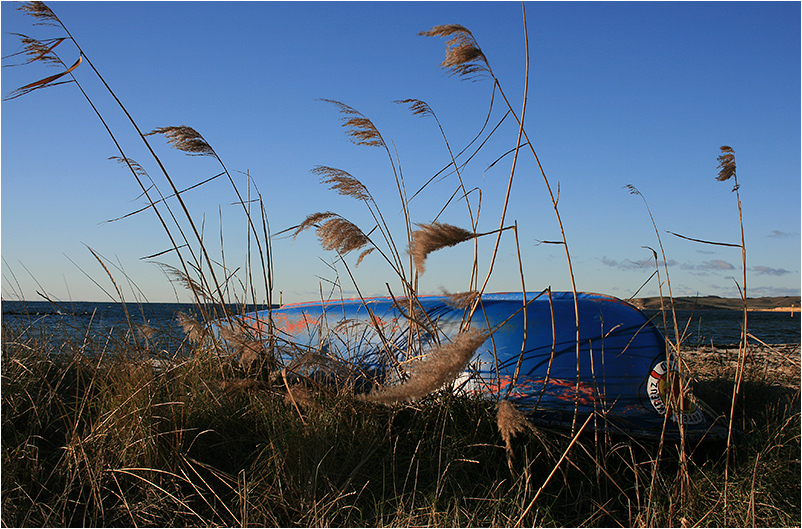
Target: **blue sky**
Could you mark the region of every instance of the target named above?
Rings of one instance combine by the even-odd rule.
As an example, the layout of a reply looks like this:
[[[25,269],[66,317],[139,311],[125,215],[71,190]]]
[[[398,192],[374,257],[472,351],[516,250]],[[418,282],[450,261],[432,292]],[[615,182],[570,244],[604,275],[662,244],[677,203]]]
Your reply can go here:
[[[713,241],[739,243],[738,210],[731,183],[715,181],[720,145],[735,148],[746,237],[749,296],[800,294],[800,6],[799,2],[626,3],[526,3],[530,69],[525,126],[553,188],[559,191],[559,204],[579,290],[631,297],[653,272],[650,249],[659,245],[644,202],[624,187],[632,183],[647,200],[663,241],[674,295],[736,296],[742,260],[738,249],[692,243],[667,232]],[[386,152],[352,144],[345,135],[337,109],[320,98],[342,101],[371,119],[391,146],[410,193],[449,163],[448,153],[434,119],[414,115],[393,101],[410,98],[426,101],[438,116],[451,146],[458,152],[476,135],[485,120],[492,91],[490,80],[463,81],[442,72],[445,40],[417,35],[438,24],[461,24],[472,31],[517,113],[523,104],[525,53],[521,3],[509,2],[298,2],[52,2],[54,10],[145,132],[161,126],[188,125],[201,132],[245,191],[247,171],[261,190],[273,232],[293,226],[315,211],[336,211],[368,231],[373,222],[362,204],[327,189],[310,170],[321,164],[348,171],[370,188],[398,242],[405,239],[399,196]],[[119,153],[75,85],[66,83],[2,103],[2,297],[36,299],[38,290],[63,300],[104,300],[114,286],[86,246],[103,256],[126,300],[172,301],[189,299],[152,260],[177,265],[168,254],[149,261],[140,259],[171,246],[155,215],[148,211],[118,222],[104,222],[145,206],[134,178],[109,158]],[[561,238],[545,186],[530,154],[519,157],[506,220],[517,222],[527,290],[571,289],[563,247],[537,243]],[[275,295],[287,302],[316,299],[339,274],[345,296],[354,295],[348,273],[310,232],[274,239]],[[229,183],[221,178],[183,195],[210,248],[231,268],[244,266],[247,254],[246,225]],[[497,229],[512,161],[511,156],[492,163],[515,145],[517,127],[508,119],[462,173],[467,187],[483,189],[479,231]],[[85,63],[74,72],[122,143],[126,155],[139,162],[166,192],[153,161]],[[473,245],[468,243],[431,254],[420,292],[464,291],[468,286]],[[178,153],[159,136],[150,139],[180,189],[219,173],[215,160]],[[42,38],[63,36],[56,28],[37,27],[10,2],[1,2],[2,56],[18,51],[16,32]],[[356,267],[356,254],[345,257],[364,295],[385,295],[387,281],[400,292],[390,270],[375,253]],[[431,222],[456,188],[454,175],[433,183],[410,204],[412,222]],[[489,291],[521,289],[514,239],[505,231]],[[2,69],[2,95],[57,71],[34,65]],[[464,204],[454,203],[439,220],[468,228],[469,222]],[[66,64],[78,59],[76,49],[66,42],[57,49]],[[492,237],[480,242],[480,268],[486,272]],[[656,295],[658,286],[653,278],[638,295]],[[504,114],[497,98],[492,124]]]

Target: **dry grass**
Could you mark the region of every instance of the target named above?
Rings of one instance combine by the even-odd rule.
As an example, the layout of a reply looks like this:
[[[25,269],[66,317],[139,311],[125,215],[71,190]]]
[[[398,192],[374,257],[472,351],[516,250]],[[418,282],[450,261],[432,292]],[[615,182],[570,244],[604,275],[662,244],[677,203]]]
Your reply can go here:
[[[78,339],[57,356],[47,352],[46,341],[4,326],[2,376],[3,525],[10,526],[236,526],[405,526],[413,523],[430,526],[596,525],[601,526],[720,526],[723,522],[720,504],[725,462],[721,444],[695,447],[683,468],[678,445],[664,447],[654,483],[650,479],[658,446],[631,439],[584,434],[575,440],[561,432],[535,429],[508,400],[498,404],[440,393],[390,408],[361,402],[348,392],[317,382],[316,365],[328,370],[329,358],[310,352],[282,377],[245,373],[235,361],[221,364],[200,345],[153,370],[149,357],[113,353],[106,342]],[[795,526],[799,524],[799,412],[792,399],[783,404],[772,391],[774,369],[764,378],[746,376],[738,411],[741,434],[734,439],[728,522],[731,526]],[[439,350],[441,365],[460,363],[483,337],[466,333],[463,341]],[[733,366],[696,387],[710,393],[705,384],[732,384]],[[799,349],[763,353],[779,366]],[[691,478],[683,501],[679,485],[682,472]],[[113,346],[123,352],[133,349],[122,336]],[[699,363],[716,363],[705,351]],[[435,367],[445,374],[461,368]],[[434,360],[428,358],[420,363],[432,369]],[[719,404],[730,407],[726,391]],[[428,384],[431,389],[451,375]],[[644,501],[653,494],[652,508]]]
[[[747,371],[744,376],[748,379],[759,379],[793,389],[800,390],[800,344],[786,344],[784,345],[750,345],[747,354],[750,360],[747,366]],[[721,378],[732,378],[738,366],[739,354],[738,347],[702,347],[682,352],[682,360],[687,366],[688,372],[693,374],[698,381],[705,381]]]

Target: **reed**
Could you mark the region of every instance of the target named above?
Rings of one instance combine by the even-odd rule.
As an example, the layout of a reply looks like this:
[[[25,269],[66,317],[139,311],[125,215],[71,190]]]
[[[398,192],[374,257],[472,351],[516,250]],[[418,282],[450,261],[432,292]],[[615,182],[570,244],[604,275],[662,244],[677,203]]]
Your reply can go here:
[[[453,382],[465,369],[478,348],[486,341],[487,335],[483,332],[473,330],[459,333],[452,342],[441,346],[419,358],[414,359],[412,365],[408,370],[409,377],[401,382],[375,391],[365,397],[366,401],[390,403],[420,399]]]

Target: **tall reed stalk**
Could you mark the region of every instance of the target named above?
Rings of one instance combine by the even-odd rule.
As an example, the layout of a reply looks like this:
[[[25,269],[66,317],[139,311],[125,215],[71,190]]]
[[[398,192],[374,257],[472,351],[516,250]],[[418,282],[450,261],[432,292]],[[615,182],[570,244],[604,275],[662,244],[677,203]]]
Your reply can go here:
[[[569,249],[557,201],[548,178],[524,127],[529,75],[529,49],[525,7],[522,3],[522,14],[524,33],[524,44],[526,61],[525,70],[523,103],[520,117],[518,116],[506,95],[499,80],[492,71],[489,62],[469,30],[459,25],[437,26],[420,34],[426,36],[452,37],[447,43],[445,60],[440,66],[463,79],[472,79],[482,75],[488,75],[501,96],[510,113],[515,119],[518,125],[518,139],[514,151],[514,157],[501,216],[500,227],[503,226],[516,166],[518,152],[521,146],[520,138],[523,137],[539,169],[548,193],[560,231],[568,268],[574,300],[576,336],[577,376],[577,396],[579,392],[580,334],[578,303],[576,283]],[[483,292],[489,280],[498,250],[500,235],[500,231],[491,258],[491,263],[479,292]],[[572,429],[575,429],[577,417],[575,413]],[[479,306],[475,304],[470,314]]]

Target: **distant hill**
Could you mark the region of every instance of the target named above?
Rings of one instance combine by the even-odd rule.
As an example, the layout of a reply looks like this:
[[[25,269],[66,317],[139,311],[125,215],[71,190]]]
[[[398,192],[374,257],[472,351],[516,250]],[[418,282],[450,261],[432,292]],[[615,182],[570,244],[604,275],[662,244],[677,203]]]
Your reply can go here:
[[[742,310],[742,300],[738,298],[724,298],[716,296],[701,296],[699,297],[674,297],[674,307],[678,310]],[[778,297],[747,298],[747,309],[754,311],[792,311],[800,311],[800,296],[784,296]],[[649,310],[659,310],[661,306],[660,297],[633,298],[632,303],[639,308]]]

